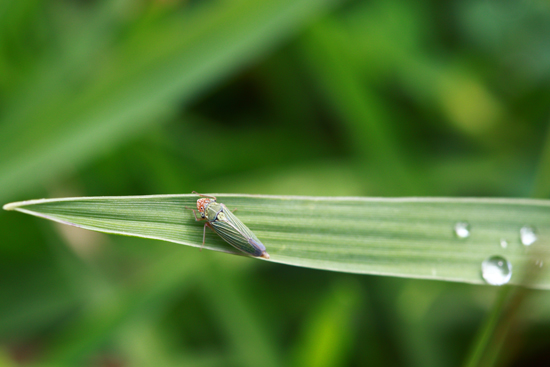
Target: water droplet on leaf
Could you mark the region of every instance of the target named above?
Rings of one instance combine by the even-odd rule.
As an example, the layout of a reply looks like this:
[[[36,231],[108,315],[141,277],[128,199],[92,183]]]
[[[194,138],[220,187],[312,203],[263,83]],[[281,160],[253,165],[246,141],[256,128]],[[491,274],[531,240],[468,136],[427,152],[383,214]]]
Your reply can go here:
[[[512,275],[512,267],[511,263],[504,258],[500,256],[491,256],[482,262],[481,266],[483,279],[489,284],[499,286],[508,283]]]
[[[520,230],[520,239],[522,244],[526,246],[530,246],[532,244],[537,241],[537,236],[533,227],[529,226],[523,226]]]
[[[462,238],[466,238],[470,236],[470,225],[466,222],[457,222],[454,227],[454,231],[457,237]]]

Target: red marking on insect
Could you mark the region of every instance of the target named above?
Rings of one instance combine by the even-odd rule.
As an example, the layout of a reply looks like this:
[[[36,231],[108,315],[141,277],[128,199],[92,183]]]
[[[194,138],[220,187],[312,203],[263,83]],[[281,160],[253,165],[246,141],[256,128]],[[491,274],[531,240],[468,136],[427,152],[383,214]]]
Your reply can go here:
[[[211,202],[215,201],[215,200],[208,198],[202,198],[197,200],[197,210],[202,214],[200,215],[204,217],[205,209],[206,211],[206,206]]]

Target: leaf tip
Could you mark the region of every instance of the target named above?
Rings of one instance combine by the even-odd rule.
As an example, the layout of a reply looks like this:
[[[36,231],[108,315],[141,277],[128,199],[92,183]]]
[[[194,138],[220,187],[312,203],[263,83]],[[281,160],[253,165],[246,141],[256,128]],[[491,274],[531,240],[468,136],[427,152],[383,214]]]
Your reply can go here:
[[[3,209],[7,211],[9,211],[18,210],[20,207],[31,204],[36,200],[29,200],[27,201],[23,201],[8,203],[3,206]]]
[[[13,202],[15,203],[10,203],[3,205],[3,209],[7,211],[15,210],[17,208],[18,204],[17,202]]]
[[[48,199],[38,199],[34,200],[28,200],[16,202],[9,203],[4,205],[2,209],[9,211],[15,210],[19,210],[20,208],[28,205],[32,205],[44,202],[44,201],[48,201]]]

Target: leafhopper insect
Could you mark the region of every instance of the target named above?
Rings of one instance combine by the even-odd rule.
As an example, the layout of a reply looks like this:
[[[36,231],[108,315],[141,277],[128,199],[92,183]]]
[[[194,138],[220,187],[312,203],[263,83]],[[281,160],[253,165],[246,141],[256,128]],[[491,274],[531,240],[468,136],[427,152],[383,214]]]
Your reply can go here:
[[[212,196],[199,194],[193,190],[193,194],[198,194],[201,198],[197,200],[197,209],[200,215],[200,219],[197,215],[194,209],[190,209],[193,211],[196,221],[201,221],[206,220],[203,230],[203,247],[205,242],[206,227],[209,227],[227,242],[239,250],[252,256],[257,257],[270,258],[265,247],[252,231],[223,204],[216,201],[216,197]]]

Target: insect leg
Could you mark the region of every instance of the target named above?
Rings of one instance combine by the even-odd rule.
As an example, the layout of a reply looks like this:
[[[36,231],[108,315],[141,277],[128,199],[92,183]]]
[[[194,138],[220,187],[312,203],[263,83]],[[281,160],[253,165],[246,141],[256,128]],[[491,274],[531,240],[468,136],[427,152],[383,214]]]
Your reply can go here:
[[[205,218],[198,218],[194,209],[192,209],[193,213],[195,217],[196,221],[201,221],[207,219]]]
[[[197,193],[196,191],[192,191],[192,193],[198,195],[202,197],[213,198],[211,199],[217,200],[215,196],[206,195]]]
[[[203,228],[203,241],[202,245],[200,249],[201,252],[204,246],[205,242],[206,228],[207,226],[211,228],[213,231],[213,229],[209,222],[206,222]]]
[[[195,217],[196,221],[201,221],[207,219],[205,218],[198,218],[194,209],[190,208],[189,208],[185,206],[186,209],[191,210],[192,210]]]
[[[206,222],[203,228],[203,241],[202,245],[200,249],[201,252],[204,246],[205,242],[206,227],[208,226],[208,222],[207,224]]]

